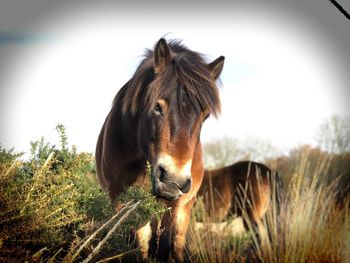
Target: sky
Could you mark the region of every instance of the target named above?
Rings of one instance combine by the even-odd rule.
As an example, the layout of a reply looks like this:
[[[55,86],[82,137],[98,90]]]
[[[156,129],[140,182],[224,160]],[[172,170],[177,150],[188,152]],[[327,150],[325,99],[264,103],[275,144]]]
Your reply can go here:
[[[226,136],[243,140],[251,137],[260,138],[283,150],[287,150],[302,144],[315,144],[315,137],[320,123],[334,115],[349,116],[350,22],[328,1],[311,0],[281,1],[201,1],[184,2],[130,1],[126,4],[121,2],[95,1],[7,0],[0,2],[0,143],[7,148],[15,147],[17,151],[29,152],[30,141],[44,136],[53,143],[57,142],[56,124],[61,123],[66,126],[69,141],[83,151],[94,152],[98,135],[116,93],[132,76],[143,55],[145,48],[152,48],[159,38],[181,39],[186,46],[205,55],[208,63],[223,54],[226,58],[220,86],[222,113],[218,119],[210,118],[203,127],[201,137],[203,142]],[[350,10],[350,2],[338,1],[346,10]]]

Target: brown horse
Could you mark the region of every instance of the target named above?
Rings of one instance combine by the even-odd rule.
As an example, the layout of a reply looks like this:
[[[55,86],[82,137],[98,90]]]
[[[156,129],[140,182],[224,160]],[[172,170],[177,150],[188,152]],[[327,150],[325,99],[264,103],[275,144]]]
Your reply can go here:
[[[200,189],[197,195],[202,196],[207,214],[216,221],[220,221],[224,219],[229,215],[234,215],[241,216],[246,230],[260,231],[264,230],[262,220],[273,199],[275,199],[277,205],[281,200],[280,196],[282,184],[277,174],[263,164],[255,162],[243,161],[225,167],[213,170],[205,170],[204,178]]]
[[[131,79],[123,86],[114,99],[112,108],[106,119],[99,136],[96,151],[97,172],[101,186],[113,200],[130,185],[143,185],[145,178],[145,166],[148,161],[152,167],[152,178],[153,190],[158,199],[172,208],[170,213],[163,217],[162,225],[165,229],[161,235],[159,245],[158,256],[162,261],[168,260],[183,261],[184,257],[185,236],[188,228],[190,212],[204,175],[200,135],[202,124],[210,114],[217,116],[220,111],[220,102],[216,82],[223,68],[224,57],[220,57],[208,64],[200,54],[190,50],[178,41],[172,41],[168,43],[163,39],[159,39],[153,51],[147,50],[144,58]],[[149,241],[152,231],[150,223],[136,232],[142,253],[146,257],[149,250]]]

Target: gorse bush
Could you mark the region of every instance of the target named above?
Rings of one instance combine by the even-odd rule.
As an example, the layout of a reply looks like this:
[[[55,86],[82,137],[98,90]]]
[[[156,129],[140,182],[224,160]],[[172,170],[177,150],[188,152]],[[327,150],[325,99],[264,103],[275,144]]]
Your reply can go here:
[[[31,143],[31,154],[28,160],[20,160],[21,154],[14,153],[13,150],[0,149],[0,247],[4,258],[10,259],[11,257],[23,259],[29,257],[43,247],[53,251],[67,244],[73,240],[75,232],[83,230],[84,223],[93,220],[97,221],[106,219],[114,213],[108,197],[86,176],[93,167],[93,155],[85,153],[78,153],[75,147],[69,148],[64,126],[59,124],[57,128],[62,144],[58,147],[47,142],[42,138]]]
[[[100,189],[95,176],[95,164],[93,156],[88,153],[79,153],[75,147],[69,147],[64,125],[57,125],[56,129],[60,139],[60,146],[52,145],[43,138],[39,140],[31,142],[31,149],[29,158],[25,160],[21,159],[22,154],[0,147],[0,261],[10,262],[27,261],[54,262],[63,262],[81,261],[84,257],[86,262],[131,249],[135,246],[135,241],[129,238],[132,229],[136,229],[154,217],[160,218],[167,209],[157,201],[151,193],[150,175],[147,179],[148,185],[144,189],[133,187],[129,188],[125,193],[120,195],[116,202],[127,209],[122,213],[116,213],[107,195]],[[144,169],[149,173],[150,167]]]
[[[164,213],[168,210],[164,204],[157,202],[154,195],[152,195],[150,191],[141,188],[135,187],[129,187],[126,192],[119,195],[117,199],[117,203],[123,204],[131,200],[142,200],[142,205],[137,208],[133,214],[133,216],[127,219],[126,222],[127,228],[134,228],[136,229],[148,222],[150,218],[155,218],[159,221]]]

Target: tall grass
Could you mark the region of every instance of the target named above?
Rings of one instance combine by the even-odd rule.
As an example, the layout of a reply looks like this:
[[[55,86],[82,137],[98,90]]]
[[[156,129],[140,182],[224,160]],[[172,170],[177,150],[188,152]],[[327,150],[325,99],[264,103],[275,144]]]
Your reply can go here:
[[[250,233],[244,233],[244,227],[241,219],[232,217],[225,222],[218,223],[211,214],[210,216],[204,212],[204,206],[203,199],[200,198],[193,209],[191,221],[188,233],[188,245],[187,252],[190,262],[202,263],[215,262],[221,263],[230,262],[241,262],[245,260],[246,256],[246,251],[250,244]]]
[[[281,209],[277,219],[276,208],[274,204],[268,212],[264,221],[264,225],[270,232],[270,238],[266,238],[266,244],[261,244],[255,243],[258,251],[257,257],[263,262],[350,262],[349,254],[350,248],[350,225],[349,200],[345,200],[341,207],[336,203],[337,181],[327,185],[322,183],[323,179],[329,171],[330,156],[325,156],[319,159],[317,166],[313,167],[309,166],[309,156],[310,152],[306,151],[301,154],[299,164],[294,168],[295,172],[286,191],[286,197],[281,205]]]
[[[194,211],[194,216],[198,218],[199,212],[203,226],[199,230],[197,221],[192,222],[189,234],[189,254],[192,262],[286,262],[350,262],[350,227],[349,200],[345,200],[340,207],[336,202],[337,181],[330,184],[324,184],[324,179],[329,171],[330,157],[324,156],[318,160],[317,165],[310,165],[308,151],[304,151],[300,156],[297,165],[293,168],[294,172],[289,185],[283,191],[284,198],[278,206],[275,199],[276,195],[272,193],[271,205],[262,223],[266,231],[260,231],[260,240],[256,239],[252,221],[250,223],[248,232],[238,235],[231,232],[229,226],[219,227],[224,225],[205,215],[199,203]],[[243,213],[244,218],[249,221],[248,217]]]

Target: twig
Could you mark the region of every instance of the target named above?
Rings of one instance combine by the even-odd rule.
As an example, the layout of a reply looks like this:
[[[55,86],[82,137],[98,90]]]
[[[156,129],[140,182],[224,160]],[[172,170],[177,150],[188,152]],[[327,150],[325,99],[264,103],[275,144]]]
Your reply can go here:
[[[132,212],[137,208],[141,201],[138,201],[138,202],[130,206],[128,210],[115,224],[110,230],[107,234],[94,249],[90,255],[83,261],[83,263],[87,263],[90,262],[93,257],[99,252],[101,248],[107,241],[120,224],[125,221],[125,220],[130,214]]]
[[[10,172],[21,162],[17,160],[15,161],[14,161],[10,167],[6,172],[3,177],[6,178],[10,173]]]
[[[103,263],[108,262],[112,260],[119,259],[123,258],[125,256],[136,253],[140,252],[140,248],[138,247],[133,249],[132,249],[119,254],[111,257],[105,258],[96,262],[97,263]]]
[[[45,170],[52,160],[55,154],[54,152],[51,152],[45,162],[41,167],[39,171],[38,170],[35,176],[35,180],[32,184],[32,186],[28,192],[27,196],[24,202],[25,205],[23,207],[20,211],[21,216],[22,215],[29,202],[32,195],[32,194],[37,186],[38,183],[42,176],[44,176],[44,174]]]
[[[62,253],[60,252],[64,249],[62,248],[61,248],[47,261],[50,263],[54,263],[55,261],[56,256],[60,253]]]
[[[82,249],[88,245],[91,241],[92,239],[96,237],[96,236],[100,231],[106,227],[116,218],[127,209],[131,207],[129,206],[132,201],[130,201],[126,203],[124,207],[120,210],[111,218],[98,229],[91,235],[90,236],[79,248],[75,253],[72,258],[71,260],[74,261],[77,256],[78,256]]]

